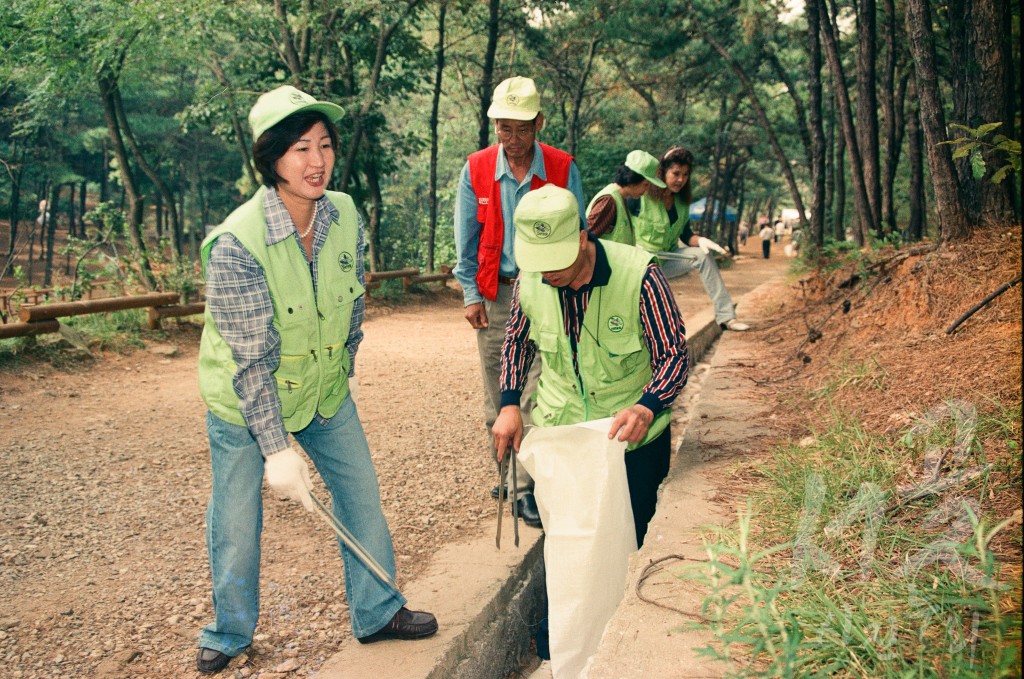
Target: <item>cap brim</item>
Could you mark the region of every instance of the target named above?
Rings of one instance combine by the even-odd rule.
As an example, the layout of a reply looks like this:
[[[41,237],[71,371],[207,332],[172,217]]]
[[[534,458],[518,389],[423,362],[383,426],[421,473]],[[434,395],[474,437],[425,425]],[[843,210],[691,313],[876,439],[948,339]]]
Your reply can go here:
[[[645,175],[645,179],[655,186],[659,188],[666,188],[665,182],[660,179],[656,177],[646,177]]]
[[[513,109],[509,109],[496,105],[492,103],[488,110],[487,115],[491,120],[507,119],[527,121],[535,119],[539,113]]]
[[[344,116],[344,110],[341,106],[328,102],[316,102],[299,107],[287,112],[279,117],[272,118],[265,122],[263,127],[258,133],[254,133],[256,140],[265,132],[288,117],[304,111],[316,111],[324,114],[330,122],[335,123]]]
[[[574,263],[579,253],[580,243],[578,238],[567,239],[557,243],[529,243],[521,239],[517,238],[515,242],[515,257],[516,263],[520,270],[528,272],[546,272],[559,271],[567,268]]]

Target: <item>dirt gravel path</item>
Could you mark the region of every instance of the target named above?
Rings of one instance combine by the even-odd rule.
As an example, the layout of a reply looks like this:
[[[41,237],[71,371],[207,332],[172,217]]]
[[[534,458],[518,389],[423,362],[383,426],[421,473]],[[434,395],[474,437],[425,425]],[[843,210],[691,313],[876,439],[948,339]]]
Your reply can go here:
[[[193,674],[196,633],[211,617],[209,577],[204,540],[204,516],[210,477],[203,408],[196,382],[197,331],[171,332],[166,343],[177,349],[173,357],[142,350],[129,356],[106,356],[68,372],[41,363],[3,371],[0,392],[0,477],[5,491],[0,496],[0,654],[4,677],[179,677]],[[396,543],[399,585],[414,577],[439,545],[492,524],[493,507],[487,491],[493,485],[479,413],[479,381],[474,341],[454,294],[424,307],[372,311],[357,364],[361,378],[359,407],[379,475],[384,508]],[[316,669],[349,633],[341,563],[332,531],[315,516],[266,494],[260,624],[250,660],[239,675],[273,677],[274,669],[304,675]],[[327,493],[316,479],[320,498]]]
[[[210,586],[204,539],[204,516],[210,477],[203,408],[196,382],[197,328],[185,325],[151,341],[146,350],[127,355],[104,355],[67,369],[34,362],[0,368],[0,658],[3,677],[193,677],[197,632],[211,619]],[[395,540],[399,586],[415,577],[440,545],[493,529],[494,506],[488,491],[497,482],[493,464],[486,458],[475,337],[462,317],[461,295],[450,290],[431,295],[429,302],[392,309],[372,303],[357,364],[360,380],[359,407],[380,479],[383,506]],[[333,532],[315,516],[265,493],[260,623],[247,661],[232,663],[234,677],[309,676],[350,636],[341,565]],[[785,265],[750,257],[724,273],[736,298],[762,281],[764,271]],[[709,304],[696,275],[672,283],[686,318]],[[323,499],[327,494],[316,478],[315,488]]]

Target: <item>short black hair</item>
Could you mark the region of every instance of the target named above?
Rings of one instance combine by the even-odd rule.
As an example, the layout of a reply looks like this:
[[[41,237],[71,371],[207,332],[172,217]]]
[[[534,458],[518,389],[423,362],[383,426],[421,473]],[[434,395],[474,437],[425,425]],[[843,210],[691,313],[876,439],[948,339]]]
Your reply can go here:
[[[288,116],[265,131],[253,144],[253,160],[256,170],[261,175],[263,184],[274,189],[282,180],[275,170],[274,165],[288,150],[299,139],[318,122],[322,122],[325,126],[334,148],[338,148],[338,133],[336,128],[326,115],[318,111],[304,111]]]
[[[618,186],[633,186],[645,181],[646,177],[634,171],[625,165],[623,164],[617,168],[614,181]]]

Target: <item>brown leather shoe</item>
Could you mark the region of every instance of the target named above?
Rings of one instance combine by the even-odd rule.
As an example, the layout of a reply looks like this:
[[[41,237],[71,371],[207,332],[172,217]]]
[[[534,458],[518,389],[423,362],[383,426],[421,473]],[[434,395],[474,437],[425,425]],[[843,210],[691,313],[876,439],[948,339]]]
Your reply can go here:
[[[357,639],[361,643],[371,643],[388,639],[415,639],[428,637],[436,633],[438,626],[435,616],[427,612],[411,611],[403,606],[383,628],[368,636]]]

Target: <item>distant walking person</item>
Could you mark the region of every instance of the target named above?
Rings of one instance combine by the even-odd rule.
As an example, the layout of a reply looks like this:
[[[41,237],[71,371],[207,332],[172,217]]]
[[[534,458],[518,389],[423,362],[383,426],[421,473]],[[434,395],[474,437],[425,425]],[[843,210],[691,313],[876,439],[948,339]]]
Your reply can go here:
[[[771,245],[775,232],[769,224],[765,223],[759,232],[759,236],[762,241],[762,250],[764,259],[768,259],[770,256]]]

